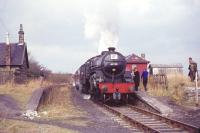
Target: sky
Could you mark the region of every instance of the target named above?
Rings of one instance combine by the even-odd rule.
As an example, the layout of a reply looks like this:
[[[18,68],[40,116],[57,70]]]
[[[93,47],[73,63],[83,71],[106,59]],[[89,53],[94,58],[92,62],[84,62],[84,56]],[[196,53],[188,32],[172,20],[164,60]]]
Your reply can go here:
[[[119,52],[126,56],[134,53],[138,55],[145,53],[147,60],[154,64],[174,64],[181,63],[184,67],[184,71],[187,71],[188,63],[188,58],[191,57],[200,65],[200,0],[169,0],[165,1],[161,0],[42,0],[38,1],[30,0],[0,0],[0,42],[5,42],[6,31],[10,33],[10,42],[18,42],[18,35],[19,25],[23,24],[25,35],[25,40],[27,44],[28,50],[35,59],[54,72],[63,72],[74,73],[78,67],[82,64],[89,58],[98,54],[107,47],[112,46],[116,47]]]

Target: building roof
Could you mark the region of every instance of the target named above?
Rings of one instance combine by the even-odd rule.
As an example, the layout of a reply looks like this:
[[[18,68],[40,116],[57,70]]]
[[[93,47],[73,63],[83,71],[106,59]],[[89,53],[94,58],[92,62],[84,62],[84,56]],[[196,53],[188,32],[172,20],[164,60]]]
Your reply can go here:
[[[5,43],[0,43],[0,66],[4,66],[8,65],[6,63],[6,56],[8,52],[8,47],[10,46],[11,49],[10,54],[11,52],[10,57],[10,66],[19,66],[23,65],[24,57],[27,61],[27,65],[29,68],[28,58],[27,49],[25,44],[19,45],[21,44],[15,43],[10,43],[10,45],[8,45]]]
[[[132,63],[137,64],[146,64],[150,62],[146,60],[141,57],[138,56],[134,54],[132,54],[126,57],[126,59],[127,63],[132,64]]]
[[[182,64],[150,64],[152,68],[183,68]]]

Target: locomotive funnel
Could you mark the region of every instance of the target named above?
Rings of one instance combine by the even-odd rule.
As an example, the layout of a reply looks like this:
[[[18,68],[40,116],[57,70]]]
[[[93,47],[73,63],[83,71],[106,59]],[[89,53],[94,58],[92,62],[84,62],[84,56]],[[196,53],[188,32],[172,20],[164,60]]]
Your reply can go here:
[[[108,50],[114,52],[115,51],[115,47],[109,47]]]

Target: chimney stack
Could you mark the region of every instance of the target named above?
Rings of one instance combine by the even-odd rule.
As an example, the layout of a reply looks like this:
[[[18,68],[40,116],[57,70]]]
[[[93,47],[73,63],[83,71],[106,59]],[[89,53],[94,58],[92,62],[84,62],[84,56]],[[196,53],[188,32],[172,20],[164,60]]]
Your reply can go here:
[[[141,55],[142,60],[143,59],[145,59],[145,54],[143,52]]]
[[[23,26],[24,25],[20,24],[20,29],[18,33],[19,35],[19,44],[24,44],[24,35]]]
[[[11,60],[11,47],[9,38],[9,34],[7,31],[6,36],[6,50],[5,59],[6,69],[9,70],[10,70]]]

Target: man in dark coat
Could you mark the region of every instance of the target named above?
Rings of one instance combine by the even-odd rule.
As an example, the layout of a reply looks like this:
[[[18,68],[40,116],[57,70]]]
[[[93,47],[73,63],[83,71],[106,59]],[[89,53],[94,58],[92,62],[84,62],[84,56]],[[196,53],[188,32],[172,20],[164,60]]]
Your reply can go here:
[[[147,87],[148,79],[148,74],[147,69],[144,69],[143,74],[142,72],[141,78],[143,82],[143,84],[145,91],[147,91]]]
[[[193,61],[191,57],[189,59],[189,65],[188,70],[189,68],[189,74],[188,75],[193,83],[194,79],[195,81],[195,75],[197,71],[197,63]]]
[[[135,91],[138,91],[138,89],[140,82],[140,74],[138,70],[137,71],[137,67],[135,67],[134,70],[134,75],[133,79],[135,84]]]

